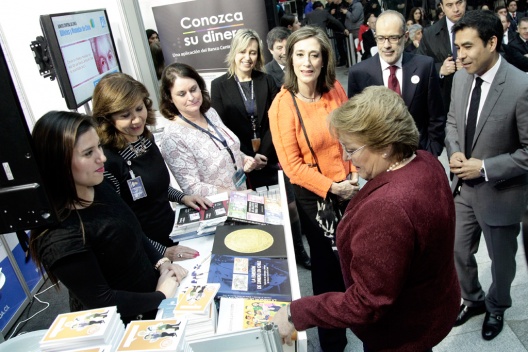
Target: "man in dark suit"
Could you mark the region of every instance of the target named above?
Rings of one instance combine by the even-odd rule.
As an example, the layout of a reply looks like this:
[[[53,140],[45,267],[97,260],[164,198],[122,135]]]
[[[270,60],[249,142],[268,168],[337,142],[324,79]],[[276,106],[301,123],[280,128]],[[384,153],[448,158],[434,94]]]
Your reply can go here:
[[[416,54],[429,56],[433,58],[435,63],[436,69],[440,76],[441,91],[444,104],[444,110],[448,112],[450,103],[451,91],[453,76],[457,69],[461,68],[460,64],[456,59],[456,49],[453,53],[453,38],[451,34],[451,27],[465,14],[466,8],[466,4],[465,0],[441,0],[440,6],[445,15],[443,18],[424,30],[422,39],[418,48]]]
[[[451,106],[446,127],[446,144],[450,169],[454,176],[452,186],[455,202],[456,218],[455,241],[455,260],[463,301],[455,326],[462,325],[473,316],[486,313],[482,328],[482,336],[486,341],[495,338],[502,330],[505,310],[512,305],[510,289],[516,270],[517,237],[520,230],[520,223],[528,203],[528,94],[528,76],[504,60],[497,51],[503,31],[499,18],[490,11],[475,10],[467,13],[453,28],[456,34],[455,44],[458,50],[458,57],[465,69],[459,70],[454,77]],[[479,244],[483,232],[491,262],[492,283],[486,295],[478,280],[478,268],[475,257]]]
[[[507,48],[505,48],[507,60],[513,65],[524,72],[528,72],[528,17],[523,17],[525,18],[520,19],[518,26],[518,33],[512,41],[508,44]]]
[[[500,17],[501,23],[503,27],[504,32],[502,40],[502,45],[507,45],[515,39],[516,35],[511,29],[510,23],[508,18],[507,15],[496,14]]]
[[[371,48],[377,46],[375,38],[375,28],[377,17],[371,16],[367,22],[369,29],[362,34],[362,46],[364,51],[362,55],[362,61],[372,57]]]
[[[512,31],[517,32],[517,29],[519,21],[523,16],[524,18],[524,13],[520,12],[517,11],[517,1],[515,0],[508,0],[506,4],[507,4],[508,18],[510,20]]]
[[[282,87],[284,79],[284,70],[286,63],[286,43],[287,39],[291,33],[289,30],[284,27],[275,27],[269,32],[268,32],[266,40],[268,48],[273,58],[270,62],[265,65],[265,69],[267,74],[273,77],[274,82],[279,89]]]
[[[326,34],[328,28],[332,29],[335,32],[339,32],[348,35],[348,32],[343,24],[324,9],[324,7],[321,1],[315,1],[313,4],[313,11],[307,14],[303,24],[320,27]]]
[[[437,73],[435,69],[433,59],[428,57],[404,53],[404,48],[407,37],[405,30],[405,19],[398,11],[388,10],[381,14],[376,23],[376,35],[378,54],[351,67],[349,71],[348,86],[348,96],[351,97],[362,92],[364,88],[374,85],[383,85],[391,89],[391,70],[394,70],[395,78],[399,86],[400,93],[417,125],[420,135],[419,148],[429,151],[437,157],[442,153],[444,142],[446,117],[441,96]]]

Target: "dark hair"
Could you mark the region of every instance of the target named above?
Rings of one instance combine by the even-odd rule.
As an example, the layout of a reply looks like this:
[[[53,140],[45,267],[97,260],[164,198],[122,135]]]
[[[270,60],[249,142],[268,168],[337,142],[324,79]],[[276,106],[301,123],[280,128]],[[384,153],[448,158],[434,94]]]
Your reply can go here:
[[[504,32],[500,18],[492,12],[488,10],[474,10],[466,12],[464,16],[453,26],[452,31],[455,32],[469,28],[475,29],[477,33],[485,46],[492,37],[496,37],[499,45]]]
[[[187,78],[194,79],[197,83],[201,91],[203,100],[199,111],[204,114],[210,109],[211,105],[210,96],[204,80],[193,67],[182,63],[172,63],[165,68],[162,75],[160,90],[161,99],[160,106],[160,112],[167,119],[172,120],[180,113],[172,101],[171,91],[177,78]]]
[[[506,7],[510,7],[508,6],[513,2],[515,2],[518,6],[517,0],[507,0],[506,5]]]
[[[160,43],[158,42],[154,42],[149,45],[156,73],[157,79],[160,80],[165,64],[164,58]]]
[[[102,144],[117,149],[124,149],[129,143],[121,132],[117,130],[112,116],[117,113],[130,109],[140,100],[144,102],[147,112],[146,126],[151,126],[155,124],[155,115],[149,95],[148,91],[144,85],[125,73],[112,73],[103,77],[95,87],[93,95],[93,115],[98,125],[97,129]],[[147,138],[151,138],[151,131],[145,126],[142,136]]]
[[[147,40],[151,38],[150,37],[154,34],[158,35],[159,38],[159,34],[154,30],[152,29],[148,29],[146,30]]]
[[[425,27],[425,15],[421,8],[419,7],[413,7],[409,13],[409,17],[408,15],[407,21],[411,20],[413,23],[414,24],[418,24],[422,26],[423,27]],[[419,10],[421,15],[420,19],[417,23],[414,18],[414,13],[418,10]]]
[[[267,45],[270,50],[273,49],[273,45],[278,41],[282,41],[288,38],[291,33],[291,31],[284,27],[274,27],[271,31],[268,32],[266,39]]]
[[[501,5],[502,6],[499,6],[495,7],[494,12],[497,13],[501,10],[504,9],[506,10],[506,7]]]
[[[72,171],[72,161],[74,148],[80,136],[92,129],[96,128],[94,120],[90,116],[68,111],[50,111],[40,118],[33,127],[32,136],[34,147],[35,159],[39,166],[43,182],[47,189],[51,201],[58,213],[59,221],[62,221],[68,217],[73,209],[78,205],[85,206],[89,204],[88,200],[81,199],[77,193]],[[38,237],[44,235],[48,232],[48,228],[40,228],[31,231],[30,242],[30,252],[37,266],[42,270],[43,266],[38,253],[37,242]],[[57,278],[48,270],[48,275],[51,281],[57,283]]]
[[[324,6],[321,1],[315,1],[314,3],[313,1],[312,8],[314,11],[315,9],[320,7],[323,8],[324,8]]]
[[[293,26],[294,22],[295,24],[296,16],[294,15],[290,14],[286,14],[282,16],[280,20],[280,26],[284,27]]]
[[[323,65],[319,77],[317,78],[316,91],[322,94],[332,89],[336,80],[335,69],[335,56],[333,53],[332,48],[327,35],[323,30],[318,27],[309,26],[305,26],[291,34],[287,41],[286,48],[287,63],[286,65],[284,87],[287,89],[296,93],[298,92],[298,79],[293,68],[293,52],[295,44],[303,40],[310,38],[314,38],[320,43]]]

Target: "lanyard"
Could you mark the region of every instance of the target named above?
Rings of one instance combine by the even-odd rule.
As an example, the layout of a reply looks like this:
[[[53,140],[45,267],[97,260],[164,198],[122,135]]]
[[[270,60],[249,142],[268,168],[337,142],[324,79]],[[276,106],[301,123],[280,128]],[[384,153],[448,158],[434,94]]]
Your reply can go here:
[[[255,139],[256,137],[256,126],[255,105],[254,88],[253,84],[253,80],[250,81],[250,85],[251,95],[250,100],[248,100],[239,80],[237,76],[235,75],[235,79],[237,83],[240,93],[244,100],[244,104],[247,112],[250,118],[254,135]]]
[[[228,145],[226,140],[223,136],[219,131],[215,125],[211,123],[209,119],[205,116],[204,117],[208,125],[212,126],[215,131],[217,135],[212,134],[211,132],[205,129],[184,117],[181,113],[179,117],[186,122],[192,126],[206,134],[212,139],[216,140],[222,144],[225,149],[227,149],[228,153],[229,153],[231,158],[234,165],[235,170],[237,170],[236,161],[234,154],[231,149]]]

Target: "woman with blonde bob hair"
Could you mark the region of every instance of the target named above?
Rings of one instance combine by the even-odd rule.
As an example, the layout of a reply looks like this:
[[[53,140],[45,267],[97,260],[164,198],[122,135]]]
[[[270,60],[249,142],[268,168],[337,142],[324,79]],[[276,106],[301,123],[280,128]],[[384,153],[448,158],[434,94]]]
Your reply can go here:
[[[384,86],[371,86],[334,111],[328,119],[330,130],[343,146],[345,159],[352,161],[360,176],[368,181],[349,203],[337,230],[337,245],[346,291],[326,293],[293,301],[289,307],[282,308],[273,319],[286,343],[293,330],[303,330],[316,326],[330,328],[350,328],[363,343],[365,351],[431,351],[450,331],[458,313],[460,301],[460,291],[454,264],[454,238],[455,216],[453,199],[444,169],[436,157],[425,151],[418,150],[418,131],[402,98]]]

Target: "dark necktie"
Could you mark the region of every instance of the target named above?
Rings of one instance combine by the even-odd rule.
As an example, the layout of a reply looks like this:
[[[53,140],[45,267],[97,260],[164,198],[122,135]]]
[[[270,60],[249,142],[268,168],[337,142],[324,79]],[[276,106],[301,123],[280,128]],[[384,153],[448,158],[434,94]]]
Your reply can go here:
[[[388,88],[399,94],[401,97],[401,92],[399,82],[396,76],[396,71],[398,67],[394,65],[393,65],[389,67],[390,71],[390,73],[388,81]]]
[[[451,35],[452,39],[452,55],[453,61],[456,61],[457,57],[457,50],[455,44],[455,32],[453,31]]]
[[[474,137],[477,123],[478,111],[480,102],[481,90],[481,86],[483,81],[479,76],[475,80],[475,85],[471,96],[470,105],[467,117],[466,129],[465,148],[465,155],[468,160],[471,157],[472,147]]]

